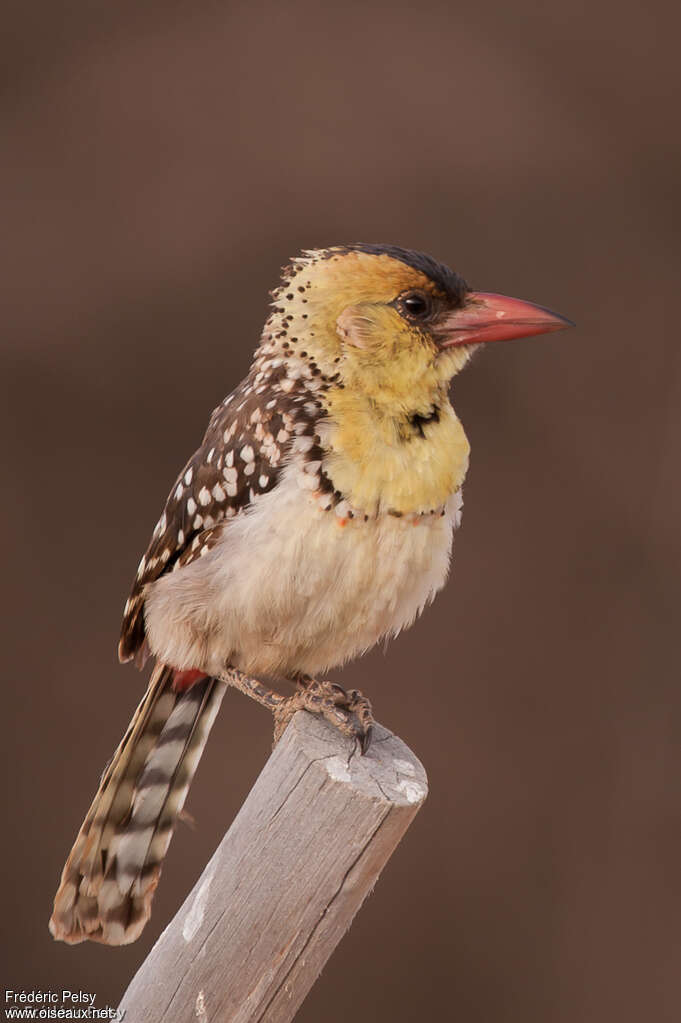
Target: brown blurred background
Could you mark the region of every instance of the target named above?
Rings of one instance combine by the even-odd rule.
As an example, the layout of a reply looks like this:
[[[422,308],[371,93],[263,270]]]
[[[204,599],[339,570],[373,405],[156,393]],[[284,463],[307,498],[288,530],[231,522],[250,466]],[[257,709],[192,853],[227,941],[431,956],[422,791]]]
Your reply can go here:
[[[175,473],[200,439],[210,411],[245,373],[280,266],[300,248],[354,240],[391,242],[428,251],[460,270],[477,287],[536,300],[577,320],[576,331],[489,349],[454,386],[454,402],[473,443],[452,581],[430,612],[399,641],[335,675],[372,696],[379,719],[410,743],[430,772],[430,799],[300,1013],[301,1023],[430,1019],[477,1021],[677,1021],[681,1014],[681,697],[678,650],[681,381],[678,330],[678,25],[670,8],[606,3],[364,3],[62,2],[9,1],[2,44],[3,421],[6,607],[2,874],[3,987],[81,988],[112,1005],[200,872],[263,765],[271,742],[270,716],[235,693],[228,695],[188,803],[198,828],[179,828],[144,939],[126,949],[55,945],[46,926],[58,873],[102,771],[143,689],[143,678],[115,662],[119,618],[132,575]]]

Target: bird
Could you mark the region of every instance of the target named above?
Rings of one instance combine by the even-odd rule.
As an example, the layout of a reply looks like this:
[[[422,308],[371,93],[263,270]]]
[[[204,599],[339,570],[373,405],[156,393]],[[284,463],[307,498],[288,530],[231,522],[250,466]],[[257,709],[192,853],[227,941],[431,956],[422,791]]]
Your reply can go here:
[[[324,674],[410,626],[446,582],[469,459],[469,441],[449,399],[449,385],[482,344],[558,331],[572,322],[536,304],[471,288],[459,274],[427,254],[389,244],[354,243],[304,251],[284,267],[247,377],[212,413],[202,443],[176,478],[137,572],[124,613],[119,646],[120,661],[155,659],[148,688],[107,768],[64,867],[49,926],[54,938],[72,944],[88,940],[116,946],[134,941],[145,926],[167,848],[226,688],[233,685],[274,712],[276,741],[298,709],[322,716],[368,752],[373,720],[371,704],[363,694],[324,679]],[[295,692],[283,695],[268,683],[293,682]]]

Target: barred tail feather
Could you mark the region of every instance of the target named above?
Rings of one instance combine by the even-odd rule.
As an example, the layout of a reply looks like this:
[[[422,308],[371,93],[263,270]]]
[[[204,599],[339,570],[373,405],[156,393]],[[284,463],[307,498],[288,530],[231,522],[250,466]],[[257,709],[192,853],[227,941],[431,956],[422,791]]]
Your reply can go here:
[[[64,867],[49,926],[54,938],[73,944],[89,939],[111,945],[127,944],[137,939],[150,915],[152,898],[160,877],[162,862],[226,688],[225,683],[206,677],[182,693],[173,690],[173,669],[157,664],[144,697],[101,780],[100,786]]]

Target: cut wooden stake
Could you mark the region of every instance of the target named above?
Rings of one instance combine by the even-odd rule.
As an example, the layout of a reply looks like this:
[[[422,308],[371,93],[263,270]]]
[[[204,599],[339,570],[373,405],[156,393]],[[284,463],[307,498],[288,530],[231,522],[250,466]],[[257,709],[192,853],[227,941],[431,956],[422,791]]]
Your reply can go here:
[[[357,745],[311,714],[298,712],[277,745],[233,823],[194,888],[137,973],[121,1001],[127,1023],[151,1023],[198,1020],[207,1023],[282,1023],[291,1020],[428,794],[424,767],[399,738],[377,725],[368,755],[361,757]]]

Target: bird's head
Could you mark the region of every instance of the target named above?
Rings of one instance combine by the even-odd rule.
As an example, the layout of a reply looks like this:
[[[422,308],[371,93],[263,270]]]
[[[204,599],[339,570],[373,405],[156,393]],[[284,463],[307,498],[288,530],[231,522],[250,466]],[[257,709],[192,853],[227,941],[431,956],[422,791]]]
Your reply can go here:
[[[467,363],[474,349],[481,343],[555,331],[570,325],[568,320],[537,305],[499,295],[472,291],[462,276],[426,255],[387,245],[355,244],[305,252],[286,269],[282,285],[273,293],[273,311],[266,328],[267,339],[277,338],[285,353],[296,362],[313,366],[322,377],[367,396],[384,412],[422,412],[431,403],[433,393],[445,386]]]
[[[485,342],[556,331],[570,322],[538,306],[499,295],[472,291],[461,276],[428,256],[387,245],[355,244],[305,252],[285,270],[281,286],[273,294],[273,305],[252,370],[255,393],[269,374],[276,374],[279,389],[290,392],[292,401],[306,402],[314,394],[310,407],[319,409],[315,427],[325,454],[324,471],[357,508],[373,509],[384,505],[400,513],[438,506],[462,484],[468,462],[468,441],[447,397],[448,383],[467,363],[474,348]]]

